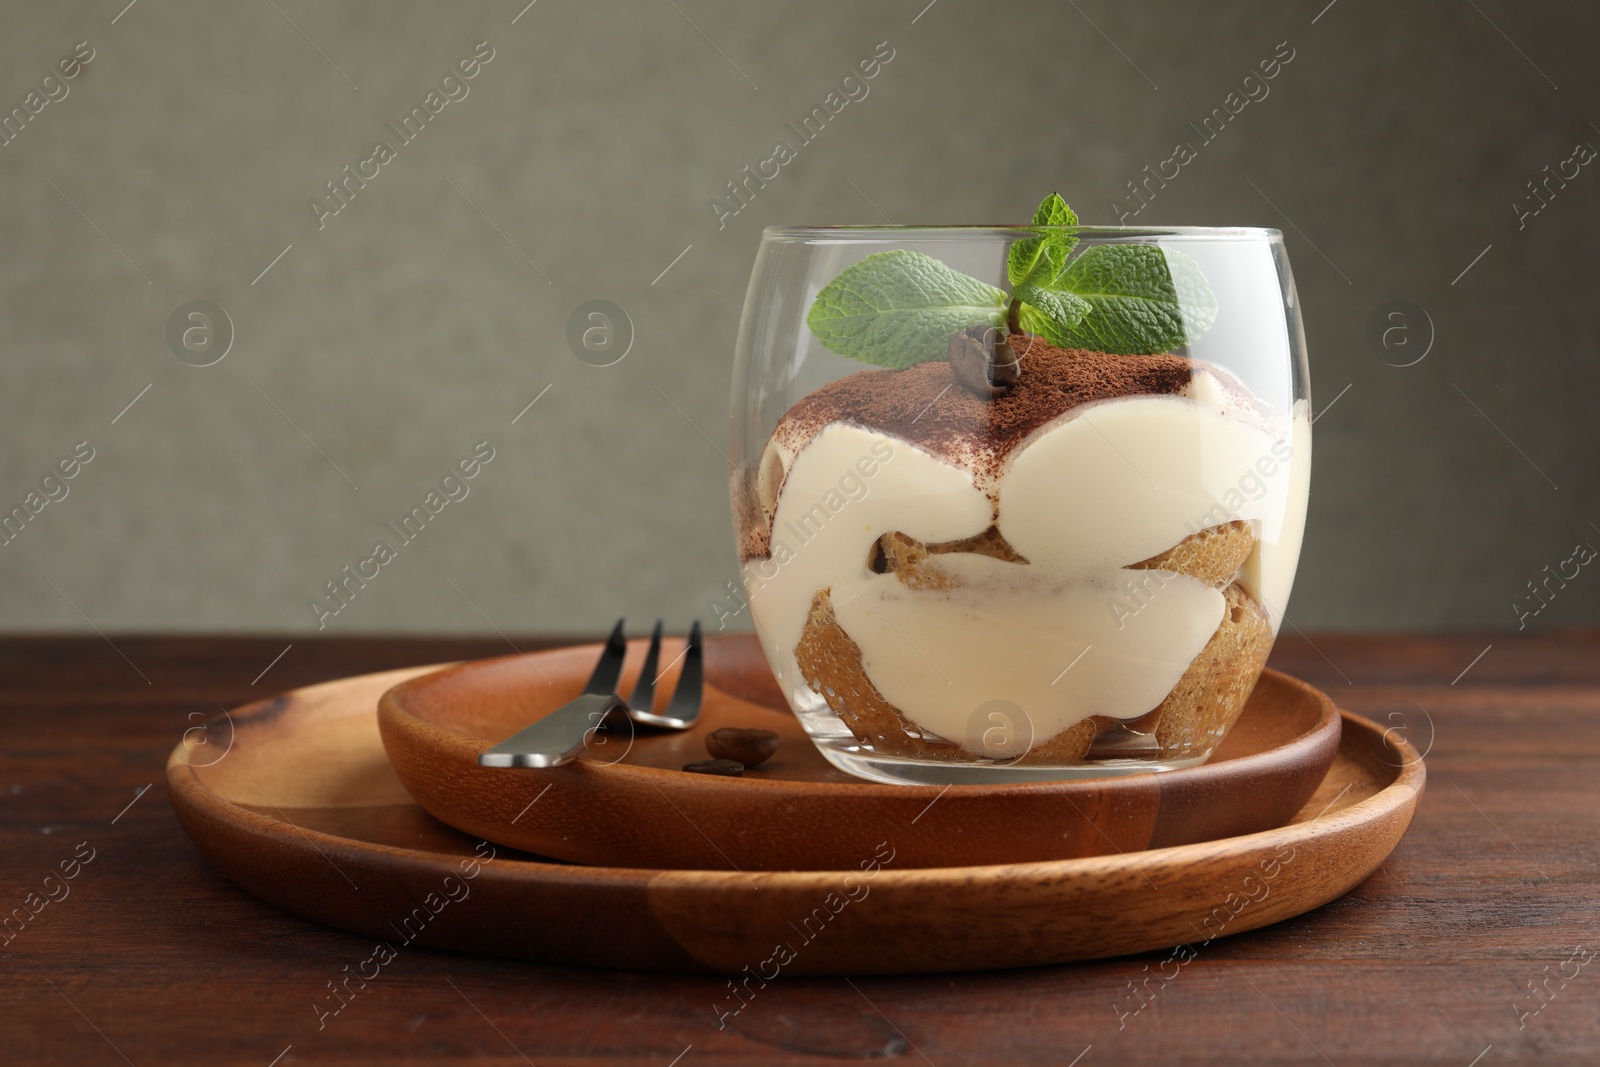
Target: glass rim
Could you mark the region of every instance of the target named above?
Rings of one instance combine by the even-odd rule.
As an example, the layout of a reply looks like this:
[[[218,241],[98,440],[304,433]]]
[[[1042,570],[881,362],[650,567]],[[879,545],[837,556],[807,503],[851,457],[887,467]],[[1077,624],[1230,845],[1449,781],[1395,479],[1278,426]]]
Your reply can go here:
[[[927,235],[944,233],[954,236],[969,236],[981,234],[1034,235],[1045,233],[1060,233],[1083,237],[1176,237],[1222,239],[1282,239],[1282,230],[1266,227],[1220,226],[1168,226],[1156,225],[1136,227],[1120,226],[1035,226],[1024,224],[926,224],[906,225],[880,224],[802,225],[777,225],[765,227],[762,232],[763,239],[782,238],[867,238],[878,235],[901,236],[906,234]]]

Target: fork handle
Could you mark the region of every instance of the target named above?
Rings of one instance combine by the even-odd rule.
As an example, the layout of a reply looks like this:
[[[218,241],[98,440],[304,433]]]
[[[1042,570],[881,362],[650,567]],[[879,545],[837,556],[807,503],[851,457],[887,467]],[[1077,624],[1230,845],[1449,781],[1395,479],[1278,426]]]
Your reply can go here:
[[[572,761],[583,749],[589,735],[611,711],[626,706],[615,694],[584,694],[496,745],[479,754],[478,764],[487,767],[521,767],[544,768],[560,766]]]

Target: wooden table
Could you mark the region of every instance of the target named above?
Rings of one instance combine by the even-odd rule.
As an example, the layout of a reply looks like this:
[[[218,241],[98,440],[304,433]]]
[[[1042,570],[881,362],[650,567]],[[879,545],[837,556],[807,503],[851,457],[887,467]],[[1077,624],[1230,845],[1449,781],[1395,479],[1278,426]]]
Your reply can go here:
[[[1283,638],[1272,662],[1325,687],[1346,707],[1392,723],[1428,752],[1429,787],[1409,836],[1379,873],[1343,899],[1294,921],[1213,942],[1170,983],[1144,982],[1167,953],[1049,969],[885,980],[782,980],[720,1033],[711,1007],[724,993],[723,981],[535,966],[410,950],[320,1032],[312,1005],[344,966],[365,958],[367,940],[286,915],[238,891],[207,866],[181,830],[164,794],[163,760],[188,727],[225,706],[314,681],[415,663],[504,653],[498,640],[306,639],[281,638],[31,638],[0,641],[0,912],[24,909],[0,937],[0,1064],[289,1064],[458,1062],[550,1065],[593,1059],[660,1065],[811,1063],[879,1058],[946,1066],[983,1062],[1096,1065],[1122,1063],[1418,1064],[1600,1064],[1600,922],[1600,630],[1529,636],[1436,637],[1345,635]]]

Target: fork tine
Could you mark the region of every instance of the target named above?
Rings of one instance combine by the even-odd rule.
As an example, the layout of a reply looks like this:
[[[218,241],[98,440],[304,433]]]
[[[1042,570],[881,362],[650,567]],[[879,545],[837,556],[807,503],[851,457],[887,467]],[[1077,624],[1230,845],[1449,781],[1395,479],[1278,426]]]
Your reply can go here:
[[[653,713],[648,703],[630,703],[628,710],[631,718],[638,723],[678,730],[688,729],[696,721],[700,709],[703,672],[700,627],[696,621],[683,651],[668,665],[667,670],[681,660],[683,663],[675,689],[665,709],[659,714]],[[655,667],[653,662],[648,666],[653,687]]]
[[[678,682],[663,717],[688,725],[698,717],[702,703],[704,670],[703,665],[703,651],[700,622],[696,619],[692,625]]]
[[[659,618],[655,623],[645,661],[641,669],[632,694],[628,701],[629,708],[649,714],[652,709],[661,642],[663,633],[663,622]]]
[[[607,640],[605,647],[585,688],[585,693],[606,694],[615,694],[626,654],[626,644],[623,618],[619,618]]]

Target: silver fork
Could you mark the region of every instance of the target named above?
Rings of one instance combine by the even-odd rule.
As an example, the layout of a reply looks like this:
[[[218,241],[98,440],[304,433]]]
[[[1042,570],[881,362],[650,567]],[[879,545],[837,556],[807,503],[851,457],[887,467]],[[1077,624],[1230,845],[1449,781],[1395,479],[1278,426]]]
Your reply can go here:
[[[659,618],[655,624],[644,664],[626,706],[628,715],[637,723],[682,731],[693,726],[699,716],[703,692],[703,658],[700,623],[694,620],[684,651],[679,657],[684,661],[677,685],[667,705],[659,715],[652,712],[655,684],[663,672],[657,672],[663,626]]]
[[[699,716],[703,690],[703,649],[699,622],[695,620],[682,658],[684,663],[677,685],[661,715],[652,711],[663,624],[657,620],[643,667],[630,700],[625,702],[615,693],[626,654],[624,619],[617,620],[582,695],[477,756],[479,764],[488,767],[557,767],[574,760],[608,715],[620,709],[636,722],[676,730],[690,729]]]

